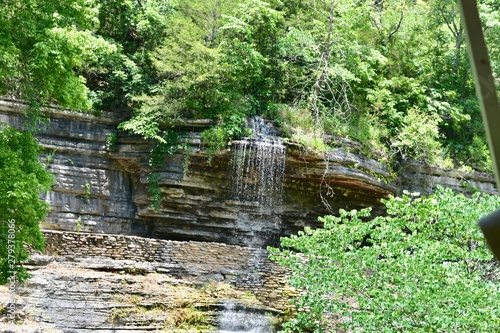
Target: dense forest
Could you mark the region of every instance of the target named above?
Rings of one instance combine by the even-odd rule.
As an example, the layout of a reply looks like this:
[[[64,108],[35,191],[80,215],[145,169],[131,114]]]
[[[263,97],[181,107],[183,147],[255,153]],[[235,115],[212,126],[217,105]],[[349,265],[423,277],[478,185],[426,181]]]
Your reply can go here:
[[[52,102],[74,109],[96,111],[112,109],[125,111],[130,119],[121,124],[121,129],[165,142],[170,126],[190,117],[214,119],[216,125],[204,133],[204,138],[215,149],[224,146],[230,139],[243,134],[247,116],[257,114],[273,119],[282,126],[285,135],[316,149],[327,149],[323,137],[340,136],[357,140],[369,147],[385,150],[388,156],[417,158],[427,163],[448,167],[464,164],[480,170],[490,170],[490,163],[470,66],[466,52],[464,33],[455,0],[407,0],[291,0],[251,1],[101,0],[50,1],[46,0],[3,0],[0,18],[0,93],[29,101],[35,116],[40,105]],[[495,77],[500,77],[500,3],[494,0],[481,0],[479,5]]]

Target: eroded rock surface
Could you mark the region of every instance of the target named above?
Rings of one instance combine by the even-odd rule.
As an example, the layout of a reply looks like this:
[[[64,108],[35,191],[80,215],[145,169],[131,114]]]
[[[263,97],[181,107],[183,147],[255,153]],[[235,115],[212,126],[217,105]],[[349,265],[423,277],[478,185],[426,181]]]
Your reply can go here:
[[[264,313],[277,314],[276,310],[265,306],[256,298],[247,293],[237,290],[222,282],[204,281],[193,279],[178,279],[168,275],[155,273],[133,274],[129,272],[107,272],[87,267],[82,263],[77,264],[55,261],[47,265],[31,270],[32,276],[23,287],[18,289],[16,299],[18,317],[16,325],[0,319],[0,332],[11,332],[79,333],[102,332],[102,333],[159,331],[166,332],[215,332],[217,328],[217,315],[228,300],[239,303],[243,307]],[[3,305],[7,296],[6,287],[0,287],[0,300]]]
[[[152,209],[147,187],[148,177],[152,170],[149,162],[154,144],[138,137],[117,132],[116,127],[120,120],[120,114],[108,113],[97,116],[69,112],[56,109],[46,109],[50,121],[38,136],[39,142],[46,148],[43,159],[57,180],[52,190],[45,198],[51,205],[52,209],[43,227],[47,229],[133,235],[165,239],[209,241],[256,246],[277,245],[280,236],[295,232],[307,225],[316,225],[317,216],[329,213],[324,201],[335,211],[341,208],[377,207],[379,199],[397,191],[397,187],[382,180],[392,177],[384,164],[374,159],[362,158],[340,147],[324,155],[307,152],[289,145],[286,154],[282,204],[265,207],[256,201],[238,200],[234,192],[232,152],[230,148],[209,158],[200,140],[201,132],[207,125],[205,121],[191,121],[179,126],[178,130],[187,149],[165,158],[159,167],[154,170],[159,176],[159,186],[162,196],[159,210]],[[22,127],[22,104],[0,100],[0,121]],[[117,135],[116,142],[109,139]]]
[[[211,122],[203,120],[188,121],[177,128],[185,147],[183,151],[165,157],[154,170],[150,167],[151,151],[155,145],[138,137],[118,132],[116,128],[124,115],[106,112],[99,116],[70,112],[52,108],[45,111],[50,121],[37,137],[45,149],[43,160],[57,180],[52,190],[45,198],[51,205],[52,209],[43,228],[60,230],[133,235],[174,240],[192,240],[256,246],[277,245],[280,236],[292,234],[307,225],[316,225],[317,217],[336,211],[340,208],[351,209],[371,206],[379,214],[381,206],[379,200],[391,194],[400,194],[404,189],[428,194],[438,184],[460,190],[476,188],[488,193],[496,193],[493,176],[481,173],[446,172],[437,168],[406,161],[397,172],[390,171],[383,162],[386,157],[375,151],[368,152],[369,158],[363,156],[361,144],[340,138],[329,137],[330,145],[335,147],[327,153],[316,153],[307,151],[288,143],[283,179],[282,198],[277,205],[267,206],[256,201],[246,200],[235,194],[233,146],[209,158],[201,141],[201,133]],[[0,100],[0,121],[21,128],[23,105],[14,101]],[[161,201],[159,210],[152,209],[147,187],[148,177],[152,171],[158,172]]]

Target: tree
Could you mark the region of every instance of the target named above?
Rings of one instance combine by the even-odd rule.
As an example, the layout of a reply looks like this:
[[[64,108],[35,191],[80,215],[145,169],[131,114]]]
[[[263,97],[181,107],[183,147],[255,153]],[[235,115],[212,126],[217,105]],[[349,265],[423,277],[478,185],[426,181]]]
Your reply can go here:
[[[290,319],[284,326],[284,332],[308,331],[321,332],[334,332],[341,328],[358,332],[492,332],[500,325],[500,309],[496,295],[500,291],[499,278],[500,270],[486,246],[476,223],[481,216],[495,210],[500,204],[500,197],[476,193],[470,198],[447,189],[440,188],[433,194],[426,197],[410,194],[383,200],[389,216],[370,218],[370,209],[348,212],[340,209],[339,216],[326,216],[319,219],[325,226],[314,230],[307,228],[297,235],[281,239],[282,249],[270,248],[271,258],[291,270],[290,284],[301,292],[294,302],[298,310],[297,317]]]
[[[91,93],[92,101],[98,108],[113,109],[111,108],[130,109],[134,107],[133,97],[145,93],[151,93],[151,87],[155,87],[156,79],[156,73],[150,58],[150,52],[156,48],[162,41],[168,28],[168,19],[174,9],[174,1],[146,0],[97,0],[97,14],[95,18],[99,23],[94,31],[96,35],[100,36],[118,46],[118,53],[84,68],[83,75],[86,79]]]
[[[454,2],[449,0],[413,1],[292,0],[274,1],[251,0],[232,2],[225,0],[171,2],[118,0],[100,0],[99,19],[102,23],[97,32],[121,45],[125,61],[117,60],[90,68],[88,77],[97,98],[133,106],[133,116],[121,128],[161,141],[161,127],[175,122],[184,117],[208,117],[214,119],[216,125],[205,134],[205,139],[220,148],[230,139],[245,133],[241,128],[247,116],[254,114],[267,115],[282,124],[287,134],[303,142],[300,136],[314,136],[314,141],[321,140],[323,135],[345,136],[386,151],[390,156],[417,158],[424,155],[416,147],[432,147],[425,162],[448,167],[452,164],[450,158],[486,171],[490,165],[470,68],[465,53],[463,30]],[[494,42],[498,39],[498,13],[495,1],[487,0],[481,2],[481,12],[495,70],[499,52]],[[432,119],[428,132],[413,136],[409,121],[425,122]],[[324,143],[316,146],[326,148]]]
[[[337,121],[346,123],[355,110],[353,87],[357,85],[361,79],[357,70],[360,60],[360,55],[364,55],[364,49],[360,41],[355,38],[355,31],[362,28],[367,36],[371,34],[370,28],[366,29],[369,21],[365,12],[366,5],[361,3],[356,8],[348,1],[328,0],[330,1],[302,1],[299,6],[300,10],[296,8],[289,19],[290,26],[287,34],[281,41],[281,51],[287,64],[286,72],[289,80],[289,94],[293,96],[295,105],[310,109],[318,130],[328,132],[333,126],[327,124]]]
[[[226,1],[216,1],[205,3],[188,1],[177,7],[169,18],[165,38],[149,55],[156,72],[158,82],[149,94],[141,94],[134,99],[139,105],[131,119],[121,124],[121,128],[162,142],[163,129],[184,117],[211,118],[216,121],[216,125],[204,134],[205,141],[211,144],[214,149],[223,147],[230,139],[243,134],[247,116],[263,112],[267,103],[272,101],[279,77],[279,66],[275,66],[274,50],[280,25],[281,14],[264,1],[244,1],[236,6]]]
[[[25,270],[18,264],[27,259],[26,244],[37,250],[44,250],[44,239],[39,227],[39,222],[45,218],[48,208],[48,204],[40,199],[41,192],[48,191],[53,183],[53,177],[37,159],[41,148],[30,133],[17,130],[7,126],[0,126],[0,245],[0,284],[6,283],[8,278],[13,275],[12,271],[16,271],[18,281],[23,281],[27,276]],[[15,264],[15,268],[10,267],[11,262]]]
[[[114,54],[117,50],[116,46],[93,34],[96,24],[96,7],[93,0],[60,1],[40,0],[4,0],[1,6],[0,15],[0,88],[0,94],[15,96],[29,103],[32,110],[37,110],[40,105],[56,102],[62,106],[86,111],[91,108],[85,79],[79,72],[85,64],[97,63],[100,59]]]
[[[87,87],[80,71],[85,67],[115,55],[117,51],[116,45],[109,43],[101,37],[95,36],[93,32],[96,26],[96,6],[92,0],[60,1],[38,0],[4,0],[1,5],[0,14],[0,94],[21,99],[28,103],[28,131],[20,131],[0,124],[0,239],[2,245],[0,249],[0,283],[5,283],[13,270],[17,272],[16,278],[21,281],[27,277],[20,263],[28,257],[25,245],[31,246],[36,250],[43,250],[44,240],[39,228],[39,222],[45,218],[48,206],[40,197],[41,192],[49,190],[54,180],[38,160],[39,146],[33,136],[38,121],[41,106],[55,102],[62,106],[86,111],[91,108]]]

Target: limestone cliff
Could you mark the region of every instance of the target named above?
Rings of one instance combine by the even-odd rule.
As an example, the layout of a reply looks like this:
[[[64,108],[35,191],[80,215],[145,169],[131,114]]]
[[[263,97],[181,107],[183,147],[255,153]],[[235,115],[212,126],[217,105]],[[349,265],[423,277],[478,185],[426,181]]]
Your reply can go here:
[[[274,313],[283,310],[290,291],[285,285],[285,274],[267,260],[265,245],[278,245],[279,237],[293,233],[305,226],[317,226],[317,217],[342,208],[350,209],[371,206],[377,214],[381,212],[380,198],[406,190],[428,193],[438,184],[460,190],[476,188],[489,193],[496,193],[493,176],[480,173],[448,172],[409,161],[402,162],[396,171],[390,171],[384,163],[384,156],[375,151],[365,152],[359,144],[340,138],[329,138],[332,148],[327,154],[310,152],[292,143],[287,143],[281,199],[268,205],[253,199],[242,199],[235,194],[234,163],[236,144],[210,157],[200,138],[209,121],[187,121],[176,128],[184,145],[184,150],[165,157],[157,169],[161,199],[159,209],[151,209],[146,180],[152,169],[149,162],[154,143],[117,131],[117,126],[123,117],[118,113],[105,112],[98,116],[49,108],[44,111],[49,121],[36,137],[45,149],[42,160],[55,176],[56,183],[45,199],[51,204],[51,210],[43,227],[47,240],[47,249],[51,259],[43,264],[32,264],[33,277],[19,295],[23,310],[43,331],[82,332],[142,332],[158,330],[175,331],[188,318],[208,331],[215,328],[216,314],[225,298],[244,300],[250,294],[254,300],[253,307]],[[0,121],[21,128],[23,103],[0,99]]]
[[[439,183],[459,190],[464,183],[490,193],[495,192],[492,176],[478,173],[464,174],[449,172],[408,162],[395,173],[389,171],[382,161],[383,157],[374,151],[370,152],[371,158],[361,157],[359,144],[338,138],[336,147],[326,154],[310,152],[289,144],[286,155],[282,205],[268,209],[257,208],[257,202],[235,200],[231,175],[231,147],[215,155],[210,163],[205,149],[201,143],[200,134],[209,121],[188,121],[177,128],[186,147],[184,151],[165,158],[159,170],[162,197],[160,210],[151,210],[147,187],[147,178],[151,170],[149,164],[150,152],[154,145],[136,136],[120,133],[115,129],[124,116],[117,113],[104,113],[98,116],[76,113],[52,108],[46,110],[49,122],[37,137],[46,150],[43,159],[56,177],[56,184],[46,198],[52,208],[44,228],[73,231],[77,230],[101,233],[124,234],[175,240],[192,240],[221,242],[231,244],[264,246],[277,243],[280,236],[290,234],[308,225],[314,225],[318,216],[329,213],[323,201],[335,210],[342,208],[379,207],[379,199],[391,194],[398,194],[404,189],[426,193]],[[0,121],[19,127],[22,122],[21,111],[24,105],[13,101],[0,100]],[[109,148],[111,136],[116,136],[117,140]]]
[[[56,184],[46,198],[52,208],[44,228],[62,230],[135,235],[165,239],[211,241],[243,245],[260,245],[277,244],[279,237],[316,223],[317,216],[329,213],[320,198],[321,194],[333,208],[354,208],[377,205],[377,200],[397,191],[396,186],[381,181],[392,177],[386,167],[375,159],[362,158],[341,148],[334,149],[325,156],[289,147],[286,157],[282,205],[266,209],[256,209],[257,202],[235,200],[232,190],[231,173],[231,148],[217,154],[210,161],[200,139],[201,131],[207,126],[205,121],[188,121],[177,129],[186,145],[185,150],[165,158],[158,172],[160,176],[159,184],[162,195],[160,210],[151,209],[146,180],[151,170],[149,164],[150,152],[154,145],[136,136],[119,133],[111,150],[105,143],[115,131],[121,116],[110,113],[95,116],[47,108],[49,122],[37,137],[45,148],[44,161],[56,178]],[[20,128],[22,104],[5,101],[0,102],[0,120]]]

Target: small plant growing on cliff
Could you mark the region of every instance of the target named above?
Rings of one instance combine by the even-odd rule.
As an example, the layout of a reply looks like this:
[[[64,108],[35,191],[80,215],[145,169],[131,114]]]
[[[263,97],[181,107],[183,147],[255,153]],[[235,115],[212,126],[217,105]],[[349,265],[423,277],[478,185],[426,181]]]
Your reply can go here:
[[[165,323],[164,329],[168,330],[177,329],[188,330],[190,331],[194,329],[197,331],[207,331],[213,328],[208,322],[208,318],[202,311],[197,309],[193,307],[183,308],[176,309],[170,313]]]
[[[189,166],[191,162],[191,151],[190,147],[186,145],[183,150],[184,151],[183,158],[184,156],[183,165],[183,173],[186,174],[189,172]]]
[[[427,197],[410,194],[383,200],[389,216],[375,218],[368,221],[370,209],[348,211],[340,210],[339,216],[327,216],[320,219],[325,228],[307,229],[295,236],[281,239],[282,250],[270,248],[271,258],[291,270],[290,285],[303,292],[294,300],[299,313],[284,324],[284,332],[308,331],[321,332],[347,331],[357,332],[492,332],[500,328],[500,310],[496,296],[500,290],[500,284],[491,278],[492,257],[476,224],[479,218],[500,206],[500,197],[476,193],[470,198],[439,187],[436,193]],[[494,271],[499,272],[499,265],[494,265]]]
[[[53,149],[49,151],[46,156],[46,160],[45,162],[46,166],[50,165],[53,162],[56,151],[56,149]]]
[[[107,152],[112,152],[116,150],[116,144],[118,137],[118,136],[117,132],[111,132],[108,136],[106,140],[105,147]]]
[[[81,232],[82,230],[82,224],[81,217],[80,215],[76,221],[76,232]]]
[[[85,199],[86,203],[89,203],[90,201],[90,197],[91,185],[90,183],[86,183],[85,186]]]
[[[111,322],[116,323],[125,318],[129,316],[130,316],[130,312],[125,308],[113,308],[110,313]]]
[[[160,209],[161,203],[161,192],[159,183],[160,179],[160,175],[157,173],[150,173],[148,177],[147,183],[147,187],[149,195],[151,202],[151,207],[156,210]]]

